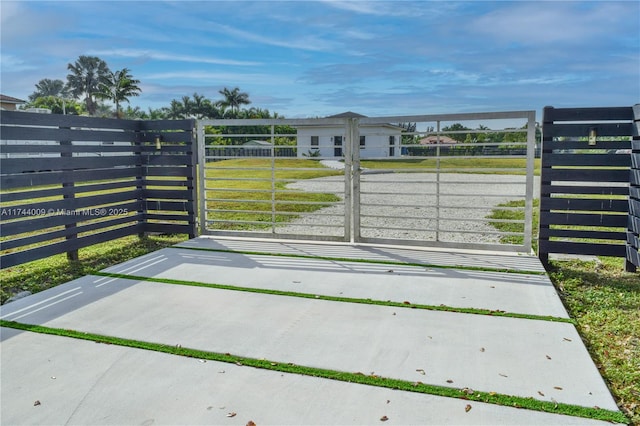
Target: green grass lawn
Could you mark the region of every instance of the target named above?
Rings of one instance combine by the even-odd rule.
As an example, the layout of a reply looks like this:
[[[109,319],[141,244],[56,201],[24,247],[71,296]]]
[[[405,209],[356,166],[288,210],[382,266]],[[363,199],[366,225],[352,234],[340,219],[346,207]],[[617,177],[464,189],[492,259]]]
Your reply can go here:
[[[330,205],[341,200],[336,194],[315,193],[286,189],[287,184],[292,181],[338,175],[344,172],[326,168],[318,161],[302,159],[275,159],[276,170],[272,171],[272,160],[256,158],[254,159],[235,159],[207,163],[206,176],[207,199],[217,199],[217,201],[207,201],[207,209],[211,210],[207,216],[209,220],[218,221],[209,225],[209,229],[242,230],[265,228],[271,226],[272,222],[279,223],[290,221],[298,217],[297,213],[312,212]]]

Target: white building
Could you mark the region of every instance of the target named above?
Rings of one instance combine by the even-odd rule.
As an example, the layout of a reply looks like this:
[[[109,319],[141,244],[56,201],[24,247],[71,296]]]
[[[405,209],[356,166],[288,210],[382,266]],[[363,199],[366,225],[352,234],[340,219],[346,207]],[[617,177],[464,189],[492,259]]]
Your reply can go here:
[[[344,156],[344,144],[346,139],[345,128],[340,126],[320,124],[316,125],[297,125],[297,156],[301,158],[314,156],[339,158]],[[360,152],[360,158],[388,158],[401,156],[401,137],[402,127],[386,123],[378,124],[361,124],[359,128],[360,138],[359,142]],[[361,118],[366,116],[351,112],[347,112],[331,116],[326,118]]]

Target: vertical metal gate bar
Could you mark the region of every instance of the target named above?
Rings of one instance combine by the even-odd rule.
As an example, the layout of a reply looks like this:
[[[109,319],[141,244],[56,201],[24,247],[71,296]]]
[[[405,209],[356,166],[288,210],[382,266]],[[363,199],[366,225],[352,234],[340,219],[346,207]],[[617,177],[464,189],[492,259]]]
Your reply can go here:
[[[345,210],[344,215],[344,237],[345,241],[352,241],[352,235],[353,195],[352,181],[353,167],[354,140],[353,136],[355,123],[355,119],[347,118],[345,121],[345,127],[344,156],[344,183],[345,181],[344,190],[345,194],[344,205]]]
[[[348,209],[351,217],[351,225],[348,229],[346,236],[346,240],[353,243],[361,237],[360,198],[360,165],[359,120],[355,118],[350,120],[351,126],[350,130],[352,143],[351,156],[351,170],[350,177],[351,181],[349,197],[350,201]]]
[[[270,147],[271,160],[271,212],[272,234],[276,234],[276,177],[275,170],[276,166],[275,159],[275,148],[274,127],[273,123],[270,127],[271,136],[270,134],[271,148]]]
[[[440,152],[440,125],[441,123],[438,119],[437,123],[436,144],[436,220],[436,231],[435,240],[440,242]]]
[[[530,111],[527,115],[527,147],[526,170],[526,185],[524,229],[523,244],[525,252],[531,252],[532,246],[533,199],[534,183],[535,136],[536,128],[535,117],[535,111]]]

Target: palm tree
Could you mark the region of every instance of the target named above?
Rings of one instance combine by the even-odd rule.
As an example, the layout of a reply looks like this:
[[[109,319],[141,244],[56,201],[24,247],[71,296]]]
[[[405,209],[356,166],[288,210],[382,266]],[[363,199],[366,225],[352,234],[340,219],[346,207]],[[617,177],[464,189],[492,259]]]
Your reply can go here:
[[[224,96],[224,100],[219,102],[220,105],[225,108],[230,106],[232,114],[239,110],[240,105],[246,105],[252,103],[249,99],[249,95],[245,92],[240,92],[240,89],[237,87],[232,90],[230,90],[226,87],[218,92]]]
[[[57,97],[64,97],[65,91],[65,85],[63,81],[58,79],[54,80],[48,79],[41,79],[35,86],[36,90],[29,96],[29,100],[33,102],[40,97],[46,97],[50,96]]]
[[[71,95],[77,98],[84,97],[83,101],[89,114],[94,115],[97,109],[97,105],[94,98],[95,93],[98,91],[98,85],[101,79],[109,73],[109,69],[105,61],[95,56],[87,56],[81,55],[74,64],[69,63],[67,69],[71,72],[67,76],[67,82]]]
[[[117,117],[121,117],[120,102],[129,102],[129,97],[139,95],[141,90],[138,85],[140,81],[133,78],[128,68],[123,68],[122,70],[108,73],[100,79],[95,96],[102,99],[106,99],[114,103],[116,109],[115,113]]]

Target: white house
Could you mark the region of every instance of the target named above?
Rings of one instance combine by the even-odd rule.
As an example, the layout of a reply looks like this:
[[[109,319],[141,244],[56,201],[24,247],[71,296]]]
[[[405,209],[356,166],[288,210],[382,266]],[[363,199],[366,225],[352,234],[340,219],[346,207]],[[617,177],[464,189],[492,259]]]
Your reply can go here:
[[[320,124],[316,125],[297,125],[297,156],[301,158],[313,156],[338,158],[344,156],[345,128],[340,126]],[[360,140],[359,139],[360,158],[380,158],[401,157],[401,133],[404,128],[387,123],[380,123],[378,124],[361,124],[359,128]],[[347,112],[327,117],[328,118],[361,118],[366,116],[351,112]]]

